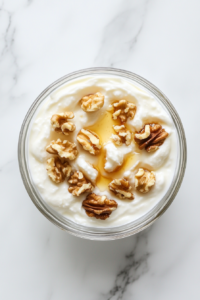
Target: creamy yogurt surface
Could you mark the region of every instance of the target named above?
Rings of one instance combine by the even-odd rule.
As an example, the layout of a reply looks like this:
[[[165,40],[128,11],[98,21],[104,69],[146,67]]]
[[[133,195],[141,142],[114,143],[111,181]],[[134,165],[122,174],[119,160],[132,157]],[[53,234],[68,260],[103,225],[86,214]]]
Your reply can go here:
[[[132,82],[119,77],[98,75],[85,77],[63,85],[54,91],[45,99],[36,112],[31,125],[29,137],[29,147],[28,151],[29,167],[34,184],[41,196],[50,206],[68,219],[76,223],[87,226],[98,227],[113,227],[123,225],[136,220],[146,214],[155,207],[166,193],[172,181],[176,165],[177,150],[176,139],[176,131],[172,119],[165,109],[154,96]],[[108,199],[114,199],[118,204],[118,208],[105,220],[99,220],[95,218],[88,217],[85,211],[82,207],[82,203],[88,194],[83,194],[77,197],[68,192],[69,185],[66,180],[58,184],[54,183],[49,177],[46,170],[46,160],[53,155],[46,152],[46,146],[53,140],[59,139],[64,140],[68,140],[77,144],[79,154],[76,160],[69,162],[73,169],[81,171],[95,186],[94,193],[100,195],[106,195]],[[108,109],[110,104],[121,99],[124,99],[135,104],[137,109],[134,119],[126,121],[128,128],[134,132],[138,131],[143,127],[145,123],[152,123],[156,122],[162,125],[169,135],[162,146],[156,152],[148,153],[144,150],[139,150],[134,141],[129,145],[116,146],[110,138],[114,132],[112,128],[107,128],[108,120],[112,116]],[[98,121],[103,130],[105,136],[99,136],[102,143],[102,155],[98,156],[94,156],[83,149],[76,140],[77,133],[83,128],[92,128],[98,125]],[[72,111],[75,117],[72,121],[76,126],[76,130],[68,136],[53,131],[50,120],[53,114]],[[140,167],[149,169],[155,172],[156,178],[155,186],[148,193],[144,194],[137,191],[134,187],[134,176]],[[112,193],[108,188],[107,184],[113,179],[125,177],[130,183],[133,188],[134,200],[121,200]],[[100,91],[104,96],[104,106],[98,111],[88,113],[82,110],[79,102],[82,97],[88,94],[92,94]],[[98,180],[100,175],[98,168],[99,164],[104,164],[105,169],[102,173],[106,180]],[[117,172],[113,172],[116,166],[122,166],[121,171]]]

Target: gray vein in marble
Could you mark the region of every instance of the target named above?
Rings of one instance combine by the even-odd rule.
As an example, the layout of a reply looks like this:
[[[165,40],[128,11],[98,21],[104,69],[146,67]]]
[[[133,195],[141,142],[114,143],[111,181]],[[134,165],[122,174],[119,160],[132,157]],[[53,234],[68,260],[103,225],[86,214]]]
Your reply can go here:
[[[1,56],[3,56],[4,52],[5,54],[8,48],[8,38],[7,40],[8,33],[10,29],[11,23],[11,13],[10,13],[4,9],[3,8],[3,4],[1,8],[0,7],[0,12],[3,13],[5,13],[7,15],[8,21],[7,27],[6,27],[4,36],[3,37],[4,42],[4,46],[1,52]]]
[[[126,255],[126,263],[124,267],[119,271],[117,275],[113,286],[107,294],[102,295],[103,299],[110,300],[119,300],[123,298],[128,286],[136,281],[144,274],[148,271],[148,266],[147,261],[149,254],[147,250],[147,231],[145,231],[145,232],[137,234],[137,235],[133,237],[134,241],[134,245],[133,249],[130,253]]]
[[[1,97],[0,108],[0,115],[4,115],[6,111],[14,101],[22,98],[18,94],[16,98],[15,92],[15,88],[19,80],[19,75],[20,77],[21,71],[18,61],[18,56],[16,52],[15,45],[17,29],[16,24],[15,15],[17,11],[12,12],[5,8],[4,1],[0,7],[0,17],[2,20],[2,25],[0,29],[0,67],[1,65],[0,72],[1,79],[0,90]]]
[[[100,50],[95,60],[95,65],[102,66],[107,66],[114,67],[119,63],[128,60],[143,28],[149,0],[143,0],[139,1],[132,1],[122,2],[123,10],[126,5],[125,10],[119,12],[117,16],[105,27],[101,44]]]
[[[9,68],[8,70],[10,74],[9,76],[12,81],[12,83],[9,90],[11,91],[13,87],[17,84],[20,71],[19,65],[17,60],[17,56],[14,50],[14,46],[16,37],[16,26],[14,26],[13,21],[14,13],[11,12],[4,8],[4,3],[3,3],[0,8],[0,14],[4,21],[3,23],[4,27],[1,32],[2,36],[1,41],[2,41],[1,45],[0,56],[0,63],[4,63],[8,58],[12,63],[13,69],[9,64]]]
[[[19,72],[20,71],[17,60],[17,56],[15,55],[13,47],[14,45],[15,40],[16,28],[11,26],[12,24],[12,13],[11,13],[4,9],[0,9],[0,13],[1,12],[6,14],[8,18],[8,23],[5,32],[3,36],[4,46],[1,52],[0,59],[1,62],[5,57],[6,54],[8,54],[11,56],[15,70],[13,76],[13,77],[15,84],[17,83]]]
[[[14,164],[17,160],[18,159],[12,159],[2,165],[0,167],[0,173],[6,170],[9,166]]]

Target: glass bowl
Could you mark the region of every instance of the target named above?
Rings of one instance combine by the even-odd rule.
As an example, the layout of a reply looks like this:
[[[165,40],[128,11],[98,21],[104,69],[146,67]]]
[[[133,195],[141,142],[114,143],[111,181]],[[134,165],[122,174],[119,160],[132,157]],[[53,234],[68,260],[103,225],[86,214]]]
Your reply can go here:
[[[179,116],[171,103],[165,95],[160,90],[147,80],[131,72],[123,70],[111,68],[90,68],[71,73],[59,79],[46,88],[33,103],[26,115],[22,125],[19,137],[18,150],[18,156],[20,172],[26,189],[30,197],[35,205],[46,218],[60,228],[76,236],[87,239],[96,240],[113,240],[123,238],[137,233],[143,230],[149,226],[165,212],[174,199],[181,185],[184,176],[186,165],[187,154],[186,139],[182,123]],[[176,168],[172,182],[166,194],[165,195],[154,208],[142,217],[131,223],[116,227],[108,228],[102,228],[88,227],[77,224],[69,220],[51,208],[42,198],[34,186],[28,166],[28,148],[29,126],[34,115],[38,107],[46,98],[50,94],[56,89],[62,85],[75,79],[84,77],[89,75],[111,75],[126,79],[142,87],[154,95],[159,100],[169,113],[174,123],[177,133],[177,152],[178,150]]]

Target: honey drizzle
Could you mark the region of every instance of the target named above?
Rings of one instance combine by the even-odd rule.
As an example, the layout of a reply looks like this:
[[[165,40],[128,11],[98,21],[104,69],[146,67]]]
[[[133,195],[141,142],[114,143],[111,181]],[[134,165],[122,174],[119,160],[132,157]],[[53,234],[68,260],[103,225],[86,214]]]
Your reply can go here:
[[[105,112],[100,118],[97,123],[91,126],[86,128],[87,129],[93,131],[99,136],[102,147],[102,149],[99,155],[98,154],[98,159],[97,164],[93,166],[99,171],[99,176],[98,176],[96,184],[100,191],[104,191],[108,189],[108,184],[115,178],[122,178],[125,171],[129,170],[136,160],[136,156],[132,153],[127,154],[122,165],[123,166],[118,167],[116,171],[109,173],[104,170],[105,160],[105,151],[103,145],[109,141],[112,134],[116,134],[113,128],[113,125],[120,125],[120,121],[118,120],[113,120],[112,118],[112,114],[109,112]]]

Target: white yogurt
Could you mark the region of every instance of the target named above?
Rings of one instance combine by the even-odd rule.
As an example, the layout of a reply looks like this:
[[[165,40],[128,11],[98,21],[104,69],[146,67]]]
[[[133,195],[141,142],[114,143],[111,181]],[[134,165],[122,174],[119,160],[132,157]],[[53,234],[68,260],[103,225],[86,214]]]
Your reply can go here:
[[[117,77],[111,77],[96,76],[92,77],[86,77],[64,85],[53,92],[38,109],[32,122],[30,131],[29,142],[29,167],[35,186],[45,201],[52,207],[67,218],[76,223],[87,226],[106,227],[113,227],[122,225],[134,221],[148,213],[162,198],[168,189],[173,178],[176,162],[177,151],[176,138],[176,131],[172,120],[168,113],[162,106],[155,97],[128,81]],[[128,125],[135,131],[140,130],[145,123],[155,122],[159,122],[169,134],[169,136],[161,147],[155,153],[148,153],[143,150],[136,154],[137,161],[125,174],[133,187],[134,185],[134,175],[139,167],[147,167],[154,171],[156,175],[156,184],[148,194],[142,194],[138,192],[133,188],[135,199],[131,201],[120,200],[112,193],[108,189],[103,193],[99,191],[98,187],[95,187],[94,193],[101,195],[106,195],[109,199],[113,199],[118,203],[118,207],[110,216],[107,220],[103,221],[88,217],[82,207],[82,202],[86,197],[85,193],[79,197],[72,196],[68,191],[68,184],[66,181],[56,185],[48,176],[46,169],[46,160],[52,156],[44,150],[51,140],[59,138],[62,139],[68,139],[77,143],[79,154],[78,158],[70,163],[73,169],[80,170],[95,184],[99,172],[91,166],[96,163],[98,158],[85,151],[76,141],[77,134],[81,129],[92,125],[98,122],[98,118],[107,110],[109,105],[114,101],[124,99],[136,104],[137,108],[136,114],[133,120],[128,120]],[[128,146],[115,146],[111,139],[104,147],[106,151],[106,163],[105,168],[107,172],[112,172],[117,166],[121,165],[127,154],[131,152],[135,152],[135,148],[134,144]],[[76,126],[76,130],[67,137],[52,131],[50,119],[53,114],[66,111],[72,111],[76,117],[72,120]],[[97,112],[87,113],[80,108],[79,101],[84,95],[90,94],[100,92],[105,96],[104,107]]]
[[[80,171],[82,171],[82,172],[85,176],[87,178],[93,183],[97,183],[96,182],[98,176],[98,172],[89,162],[85,161],[85,159],[84,155],[79,155],[76,161],[77,166]]]
[[[116,147],[113,142],[109,141],[104,147],[104,148],[106,151],[106,161],[104,169],[109,173],[114,171],[118,167],[122,165],[127,154],[131,152],[133,152],[133,144],[132,144],[128,146],[124,145],[124,144],[119,147]]]

